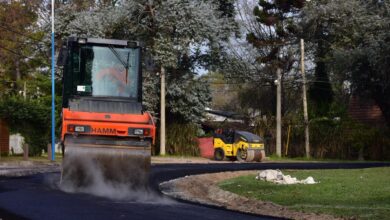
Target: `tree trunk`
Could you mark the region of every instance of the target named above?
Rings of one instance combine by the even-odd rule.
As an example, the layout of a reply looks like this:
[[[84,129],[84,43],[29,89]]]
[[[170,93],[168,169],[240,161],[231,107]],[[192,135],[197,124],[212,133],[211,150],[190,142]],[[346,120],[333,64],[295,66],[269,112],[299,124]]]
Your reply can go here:
[[[16,56],[15,58],[15,62],[14,60],[15,64],[15,77],[16,81],[20,80],[21,78],[20,66],[20,62],[18,58]]]
[[[364,161],[364,148],[362,148],[364,147],[360,148],[358,155],[358,160],[360,161]]]
[[[318,115],[324,115],[328,112],[330,104],[333,100],[333,95],[332,86],[331,86],[325,59],[329,50],[328,45],[327,46],[324,39],[323,41],[324,36],[321,37],[317,44],[315,62],[316,62],[315,73],[315,80],[310,89],[309,90],[309,97],[315,104],[315,109]]]

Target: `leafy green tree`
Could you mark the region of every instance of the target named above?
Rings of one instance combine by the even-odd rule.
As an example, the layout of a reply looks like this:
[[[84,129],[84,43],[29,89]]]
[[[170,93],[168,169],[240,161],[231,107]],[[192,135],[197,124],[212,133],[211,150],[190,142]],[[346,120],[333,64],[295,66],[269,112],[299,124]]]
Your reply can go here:
[[[0,111],[0,117],[8,122],[12,133],[20,133],[25,137],[25,141],[30,147],[30,154],[35,155],[40,154],[49,141],[50,121],[50,81],[48,75],[48,66],[49,60],[44,45],[44,35],[42,30],[39,25],[39,18],[41,10],[47,4],[41,1],[35,0],[28,1],[24,0],[0,1]]]
[[[337,26],[342,22],[344,22],[348,14],[353,14],[353,8],[356,9],[356,2],[319,0],[308,2],[302,13],[302,19],[300,23],[301,30],[299,35],[304,38],[307,43],[308,52],[313,58],[315,64],[314,73],[314,78],[309,89],[309,97],[312,104],[311,107],[312,111],[318,116],[323,116],[327,114],[334,99],[334,92],[330,82],[330,78],[332,71],[331,63],[333,62],[333,51],[332,47],[342,38],[346,39],[351,34],[345,34],[346,30],[342,30]]]
[[[358,42],[357,48],[353,50],[346,50],[343,52],[352,52],[351,60],[351,79],[353,83],[353,91],[361,95],[367,96],[375,100],[381,109],[387,122],[387,124],[390,128],[390,61],[389,57],[390,51],[390,47],[387,42],[390,40],[390,34],[388,30],[390,26],[390,15],[389,6],[390,2],[387,0],[379,1],[366,2],[365,7],[367,17],[367,21],[361,22],[362,37]],[[373,25],[369,24],[371,21]]]
[[[223,74],[216,72],[211,72],[206,75],[202,76],[203,80],[207,81],[210,86],[210,89],[212,101],[210,107],[211,109],[229,111],[236,111],[241,107],[239,104],[238,94],[241,88],[241,84],[230,83],[226,80]]]
[[[12,133],[20,133],[25,139],[25,143],[29,145],[29,151],[30,155],[41,155],[42,150],[46,150],[47,144],[49,143],[51,132],[50,134],[51,122],[50,118],[51,106],[51,82],[49,78],[44,75],[38,75],[32,78],[31,76],[26,88],[26,97],[19,94],[8,94],[3,96],[0,100],[0,117],[7,122]],[[57,111],[59,108],[60,102],[61,99],[57,97]],[[61,120],[57,114],[57,121]]]
[[[297,23],[296,21],[305,2],[304,0],[297,0],[293,1],[285,0],[259,0],[253,11],[255,18],[254,24],[255,28],[251,28],[245,39],[255,48],[256,54],[256,62],[260,63],[260,69],[256,74],[262,73],[262,77],[252,78],[258,85],[262,86],[262,90],[256,89],[254,90],[257,94],[260,93],[270,98],[267,94],[273,96],[275,101],[275,88],[274,81],[276,78],[276,71],[279,67],[282,71],[282,80],[281,78],[282,87],[287,86],[283,82],[288,78],[293,79],[297,71],[292,71],[296,60],[294,52],[296,50],[292,45],[297,43]],[[263,108],[261,109],[267,113],[274,108]],[[283,89],[283,99],[287,99],[285,89]],[[286,106],[284,102],[283,108],[283,112],[286,112]],[[265,99],[270,103],[274,103],[270,99]],[[251,87],[257,87],[255,85]]]
[[[294,34],[296,31],[296,25],[294,22],[295,17],[299,14],[300,9],[304,6],[304,0],[289,1],[287,0],[273,0],[275,1],[260,0],[254,10],[254,14],[258,23],[260,31],[256,32],[252,32],[247,35],[247,40],[256,48],[261,51],[257,59],[259,62],[270,65],[273,70],[276,66],[280,66],[285,72],[291,71],[292,63],[292,54],[285,51],[286,45],[291,43],[296,38]]]
[[[388,54],[390,50],[387,42],[390,36],[387,30],[390,24],[389,13],[389,6],[390,2],[388,0],[378,1],[361,1],[357,0],[345,1],[338,0],[334,1],[322,1],[311,1],[303,11],[302,22],[303,32],[308,41],[318,45],[319,40],[324,41],[325,39],[318,38],[318,31],[322,35],[326,37],[326,55],[323,60],[325,64],[328,74],[333,73],[333,79],[338,79],[340,84],[347,81],[351,83],[351,87],[353,94],[368,97],[375,100],[380,107],[386,119],[388,126],[390,119],[390,102],[388,98],[390,90],[390,85],[388,68],[389,66]],[[318,88],[326,89],[323,86]]]
[[[0,1],[0,65],[4,72],[3,77],[14,80],[19,80],[28,75],[37,64],[42,62],[42,60],[38,61],[36,60],[35,53],[37,49],[36,41],[32,40],[33,39],[40,36],[40,32],[34,31],[37,27],[36,23],[38,18],[37,9],[39,5],[39,1],[35,0],[29,1],[25,0],[19,1],[14,0],[10,1]]]
[[[159,112],[158,97],[159,91],[157,74],[163,65],[167,70],[167,75],[168,90],[167,97],[169,101],[167,107],[169,113],[187,122],[196,122],[204,108],[210,100],[206,86],[196,78],[196,68],[202,67],[207,68],[218,54],[221,41],[228,38],[232,30],[229,18],[218,8],[224,6],[211,1],[181,1],[177,0],[157,1],[135,0],[133,1],[120,1],[114,6],[100,7],[93,7],[88,11],[72,12],[72,4],[65,4],[59,10],[58,26],[61,27],[57,37],[63,37],[71,35],[136,40],[143,42],[145,46],[145,56],[147,60],[144,77],[144,97],[148,97],[145,103],[149,111]]]

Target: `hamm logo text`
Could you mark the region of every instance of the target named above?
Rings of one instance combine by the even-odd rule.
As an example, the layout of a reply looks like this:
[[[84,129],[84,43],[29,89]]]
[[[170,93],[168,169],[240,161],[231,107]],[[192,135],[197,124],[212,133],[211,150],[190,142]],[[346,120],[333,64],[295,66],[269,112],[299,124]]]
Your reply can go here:
[[[94,133],[107,134],[116,134],[116,129],[110,128],[92,128],[92,132]]]

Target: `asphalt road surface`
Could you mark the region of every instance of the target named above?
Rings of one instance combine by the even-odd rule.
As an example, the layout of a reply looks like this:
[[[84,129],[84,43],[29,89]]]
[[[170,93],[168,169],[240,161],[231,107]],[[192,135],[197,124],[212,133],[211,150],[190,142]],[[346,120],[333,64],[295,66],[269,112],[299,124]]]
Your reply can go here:
[[[150,180],[150,191],[138,193],[134,198],[124,201],[114,200],[81,193],[67,193],[58,189],[57,184],[60,177],[60,173],[52,173],[40,174],[23,177],[0,177],[0,219],[7,219],[95,219],[151,219],[155,220],[160,219],[222,219],[227,220],[232,219],[273,219],[273,217],[253,215],[230,211],[220,208],[207,206],[170,199],[165,196],[160,194],[158,190],[158,183],[187,175],[204,173],[243,170],[280,169],[338,169],[342,168],[349,169],[375,167],[390,166],[390,163],[233,163],[231,164],[175,164],[153,165]]]

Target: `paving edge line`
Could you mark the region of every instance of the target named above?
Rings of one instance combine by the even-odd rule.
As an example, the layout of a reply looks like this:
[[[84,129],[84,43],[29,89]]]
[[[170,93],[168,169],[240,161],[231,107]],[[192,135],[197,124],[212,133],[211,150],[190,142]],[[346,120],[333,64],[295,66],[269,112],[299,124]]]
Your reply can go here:
[[[159,186],[160,190],[163,194],[173,198],[198,204],[251,214],[265,216],[271,216],[276,218],[325,220],[332,219],[341,219],[330,215],[323,214],[307,213],[291,210],[286,207],[275,204],[271,202],[266,202],[244,197],[234,193],[222,190],[218,187],[218,183],[224,180],[229,179],[243,175],[247,175],[254,174],[259,171],[237,171],[235,172],[226,172],[207,174],[202,174],[183,177],[160,183]]]

